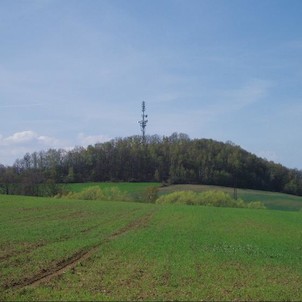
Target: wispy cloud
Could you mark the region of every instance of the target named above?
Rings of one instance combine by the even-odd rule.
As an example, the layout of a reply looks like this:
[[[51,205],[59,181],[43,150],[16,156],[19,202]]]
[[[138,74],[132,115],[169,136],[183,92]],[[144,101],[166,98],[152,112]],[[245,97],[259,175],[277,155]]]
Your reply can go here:
[[[6,137],[0,136],[0,146],[9,146],[20,145],[29,144],[29,143],[34,145],[37,144],[41,146],[52,146],[59,145],[61,144],[60,140],[47,136],[37,134],[36,132],[29,130],[25,130],[27,131],[17,132],[15,133],[10,136]]]
[[[222,117],[222,115],[229,114],[248,108],[248,107],[261,101],[269,94],[270,89],[273,85],[271,81],[259,80],[252,80],[245,84],[241,87],[230,89],[221,90],[210,95],[208,103],[198,110],[192,110],[192,114],[201,116],[209,120],[215,120]]]
[[[250,140],[247,133],[256,137],[262,132],[266,145],[258,146],[257,150],[276,150],[281,157],[280,149],[272,147],[273,139],[279,143],[280,131],[284,131],[284,145],[290,145],[288,138],[301,128],[299,103],[301,94],[301,44],[299,26],[283,26],[290,20],[292,24],[300,24],[302,20],[297,10],[293,10],[287,5],[276,3],[252,22],[241,22],[242,26],[238,28],[238,20],[244,21],[256,4],[241,2],[236,11],[226,4],[221,3],[221,8],[218,12],[210,1],[188,5],[169,1],[164,4],[160,1],[132,1],[126,5],[119,1],[92,1],[88,3],[79,0],[75,6],[67,1],[47,0],[31,0],[27,1],[4,1],[0,11],[0,31],[3,45],[0,49],[0,107],[1,111],[0,130],[4,137],[0,137],[0,162],[11,162],[24,153],[49,148],[93,144],[111,137],[132,135],[139,132],[137,121],[140,117],[140,102],[147,101],[148,122],[147,133],[169,134],[174,131],[185,132],[192,136],[217,138],[226,137],[241,145]],[[285,13],[281,22],[271,10]]]
[[[164,100],[161,103],[161,108],[166,108],[155,116],[150,115],[150,125],[156,133],[168,132],[172,132],[176,131],[196,135],[202,133],[212,133],[214,127],[218,127],[226,116],[231,116],[241,111],[247,112],[254,105],[258,106],[270,93],[273,83],[270,81],[256,79],[251,80],[236,88],[220,90],[214,90],[207,92],[196,92],[194,96],[194,91],[186,93],[172,93],[160,94],[155,98],[156,102],[152,103],[157,105],[157,101]]]
[[[0,135],[0,163],[10,165],[18,158],[23,157],[25,153],[29,152],[30,153],[32,152],[50,148],[63,148],[69,143],[67,142],[50,136],[42,135],[30,130],[27,130],[19,132],[13,133],[12,135],[6,136]]]
[[[272,81],[260,80],[256,79],[249,82],[241,87],[230,90],[226,90],[221,92],[220,96],[223,100],[222,102],[227,106],[228,110],[239,110],[244,108],[265,98],[268,94],[269,90],[272,86]]]
[[[79,133],[77,137],[71,138],[68,140],[59,139],[51,136],[43,135],[31,130],[27,130],[18,132],[8,136],[4,136],[0,134],[0,164],[11,165],[16,159],[21,158],[26,154],[24,153],[30,153],[47,149],[52,148],[62,148],[66,150],[71,150],[74,146],[79,145],[86,147],[86,146],[104,142],[110,140],[111,138],[107,136],[103,135],[87,135],[83,133]]]
[[[37,134],[32,131],[21,131],[23,132],[18,132],[13,134],[13,135],[3,138],[0,141],[0,145],[6,146],[11,145],[21,144],[30,142],[37,138]]]
[[[103,135],[85,135],[84,133],[80,133],[77,138],[77,140],[79,144],[84,146],[93,145],[97,143],[100,143],[108,141],[112,139],[107,136]]]

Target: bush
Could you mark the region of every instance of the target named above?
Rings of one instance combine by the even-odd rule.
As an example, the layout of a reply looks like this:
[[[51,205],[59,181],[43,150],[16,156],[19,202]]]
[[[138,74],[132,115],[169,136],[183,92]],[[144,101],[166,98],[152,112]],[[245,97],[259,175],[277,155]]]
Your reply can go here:
[[[99,187],[95,186],[88,188],[76,194],[77,199],[90,200],[102,200],[105,198],[105,194],[104,193]]]
[[[156,201],[157,204],[192,204],[190,205],[196,204],[198,203],[197,198],[197,193],[196,193],[192,191],[179,191],[160,196]]]
[[[86,189],[82,191],[77,193],[75,192],[69,192],[66,194],[59,196],[60,197],[68,199],[72,199],[91,200],[104,200],[125,201],[129,201],[130,199],[127,193],[122,191],[116,187],[113,187],[106,189],[103,190],[97,186],[93,186]]]
[[[207,191],[202,193],[198,193],[193,191],[180,191],[174,192],[169,194],[163,195],[156,200],[156,204],[176,204],[199,205],[221,207],[245,208],[264,209],[266,208],[263,203],[258,201],[254,202],[247,203],[240,199],[236,200],[231,197],[231,195],[222,191]]]
[[[117,187],[109,187],[111,188],[107,188],[103,191],[105,196],[103,200],[107,200],[122,201],[130,201],[130,198],[127,192],[123,191],[122,191]]]
[[[236,207],[236,201],[228,194],[222,191],[207,191],[205,192],[200,194],[200,204],[203,205],[221,207]]]
[[[261,202],[259,201],[253,201],[255,202],[251,202],[247,204],[248,209],[249,208],[256,209],[266,209],[265,205]]]
[[[145,202],[147,202],[154,203],[158,198],[158,191],[159,191],[158,187],[147,187],[144,191],[143,198]]]

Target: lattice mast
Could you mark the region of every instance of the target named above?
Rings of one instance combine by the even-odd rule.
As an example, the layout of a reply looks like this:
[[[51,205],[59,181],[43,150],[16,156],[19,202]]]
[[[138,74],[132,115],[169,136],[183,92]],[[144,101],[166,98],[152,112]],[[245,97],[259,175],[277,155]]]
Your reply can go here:
[[[142,120],[138,121],[138,122],[140,125],[141,130],[142,134],[142,140],[144,144],[145,142],[145,129],[148,122],[147,117],[149,116],[145,114],[146,108],[145,102],[143,100],[142,105]]]

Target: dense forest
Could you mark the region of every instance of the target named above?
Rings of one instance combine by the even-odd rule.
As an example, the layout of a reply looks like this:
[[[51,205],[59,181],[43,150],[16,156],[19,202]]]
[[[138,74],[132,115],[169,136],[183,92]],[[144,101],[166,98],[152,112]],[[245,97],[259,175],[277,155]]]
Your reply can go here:
[[[157,135],[147,136],[143,142],[141,136],[133,136],[125,138],[117,138],[108,142],[91,145],[86,148],[82,147],[77,147],[69,151],[61,149],[57,150],[53,149],[27,154],[21,159],[16,160],[13,166],[7,167],[0,165],[0,180],[1,192],[7,194],[50,195],[55,194],[56,184],[62,183],[95,181],[93,182],[110,181],[145,182],[153,181],[171,184],[187,183],[196,184],[206,184],[274,191],[302,195],[302,171],[287,168],[281,165],[258,157],[246,151],[231,142],[224,143],[208,139],[191,139],[185,134],[174,133],[170,136],[161,137]]]

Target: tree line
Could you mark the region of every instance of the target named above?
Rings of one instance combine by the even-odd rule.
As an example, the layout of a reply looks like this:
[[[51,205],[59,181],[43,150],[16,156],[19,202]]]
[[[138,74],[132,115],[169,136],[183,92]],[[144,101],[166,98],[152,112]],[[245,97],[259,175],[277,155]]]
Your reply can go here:
[[[147,136],[143,142],[141,136],[132,136],[124,138],[117,138],[104,143],[99,143],[86,147],[76,147],[71,150],[55,149],[25,154],[23,158],[16,160],[13,166],[7,167],[0,165],[0,176],[1,192],[5,194],[48,195],[53,195],[57,189],[56,184],[75,182],[92,182],[114,181],[137,182],[161,182],[171,184],[189,183],[194,184],[203,184],[255,189],[289,193],[298,195],[302,195],[302,171],[295,169],[290,169],[276,163],[258,157],[231,142],[224,143],[209,139],[190,139],[188,135],[180,133],[174,133],[169,136],[162,136],[157,135]]]

